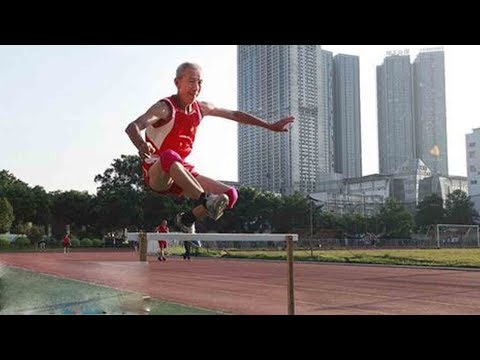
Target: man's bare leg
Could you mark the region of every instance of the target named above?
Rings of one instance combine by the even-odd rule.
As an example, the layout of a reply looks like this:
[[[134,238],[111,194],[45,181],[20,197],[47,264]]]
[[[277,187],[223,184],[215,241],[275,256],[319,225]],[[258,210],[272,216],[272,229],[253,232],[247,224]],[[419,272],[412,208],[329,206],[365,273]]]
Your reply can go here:
[[[166,191],[174,182],[183,190],[183,195],[192,199],[198,200],[205,191],[200,184],[190,172],[186,170],[180,162],[173,162],[170,168],[170,173],[166,173],[161,166],[161,162],[159,159],[149,170],[150,183],[149,184],[152,190],[160,192]],[[209,211],[202,205],[199,205],[192,209],[193,215],[198,219],[205,217]]]
[[[229,190],[230,188],[229,186],[222,183],[218,181],[202,175],[198,175],[196,179],[201,186],[206,192],[216,194],[222,194]]]
[[[159,160],[149,168],[149,185],[154,191],[161,192],[167,191],[175,181],[184,191],[187,196],[194,198],[198,197],[204,191],[201,187],[189,173],[179,162],[173,162],[170,168],[170,173],[164,171],[161,165],[161,161]]]
[[[199,185],[199,186],[204,192],[218,195],[223,194],[230,189],[230,187],[220,182],[215,180],[199,174],[196,178],[189,172],[185,170],[181,164],[177,163],[179,164],[192,180]],[[200,219],[208,215],[208,211],[203,205],[195,206],[192,211],[196,218]],[[183,187],[175,180],[176,183],[183,189],[186,189]],[[193,197],[197,200],[201,193],[197,197]]]
[[[224,195],[217,198],[206,198],[206,191],[200,183],[180,162],[176,161],[172,162],[168,173],[164,171],[159,160],[149,168],[150,186],[154,191],[162,192],[167,190],[174,183],[183,190],[182,195],[192,199],[203,201],[203,203],[196,206],[189,212],[181,215],[182,219],[181,223],[186,225],[190,232],[194,232],[192,225],[195,221],[209,215],[216,220],[223,214],[223,210],[228,204],[228,198]],[[229,188],[225,185],[205,177],[201,177],[208,187],[212,189],[212,193],[222,194],[221,189],[228,189]],[[212,201],[210,204],[208,201]],[[182,230],[187,231],[187,229]]]

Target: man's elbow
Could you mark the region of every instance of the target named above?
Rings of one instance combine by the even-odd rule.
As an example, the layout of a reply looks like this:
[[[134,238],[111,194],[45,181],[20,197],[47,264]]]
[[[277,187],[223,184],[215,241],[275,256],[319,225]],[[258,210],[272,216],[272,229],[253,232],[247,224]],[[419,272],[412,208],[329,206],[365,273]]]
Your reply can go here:
[[[125,131],[129,136],[130,134],[133,130],[134,126],[134,123],[130,123],[125,129]]]

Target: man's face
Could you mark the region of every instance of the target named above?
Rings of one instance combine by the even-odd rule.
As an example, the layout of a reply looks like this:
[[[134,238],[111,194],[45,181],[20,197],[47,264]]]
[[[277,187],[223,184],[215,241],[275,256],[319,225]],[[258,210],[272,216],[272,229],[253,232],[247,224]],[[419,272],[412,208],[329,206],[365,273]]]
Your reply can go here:
[[[175,79],[175,83],[177,87],[179,96],[182,102],[186,105],[193,103],[196,99],[200,92],[202,84],[201,73],[198,69],[192,68],[187,68],[183,73],[181,77]]]

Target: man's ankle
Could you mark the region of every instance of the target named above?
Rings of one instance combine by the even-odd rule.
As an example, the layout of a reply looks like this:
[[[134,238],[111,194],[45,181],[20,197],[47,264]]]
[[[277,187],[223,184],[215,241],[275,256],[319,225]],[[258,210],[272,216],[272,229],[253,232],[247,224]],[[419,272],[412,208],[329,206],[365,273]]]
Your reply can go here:
[[[195,202],[195,207],[201,205],[206,208],[206,203],[208,194],[205,192],[203,192]]]

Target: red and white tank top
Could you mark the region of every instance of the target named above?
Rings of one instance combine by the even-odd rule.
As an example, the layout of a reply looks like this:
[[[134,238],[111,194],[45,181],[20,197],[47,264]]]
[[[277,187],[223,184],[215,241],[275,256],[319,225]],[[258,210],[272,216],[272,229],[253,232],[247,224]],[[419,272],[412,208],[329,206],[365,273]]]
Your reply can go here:
[[[201,112],[200,107],[196,100],[192,105],[192,112],[187,114],[184,110],[179,108],[172,96],[161,100],[169,104],[172,111],[172,120],[163,125],[157,126],[152,125],[146,128],[145,136],[147,141],[151,143],[156,148],[155,155],[167,150],[172,150],[176,152],[184,159],[189,155],[192,150],[197,128],[203,116]]]

